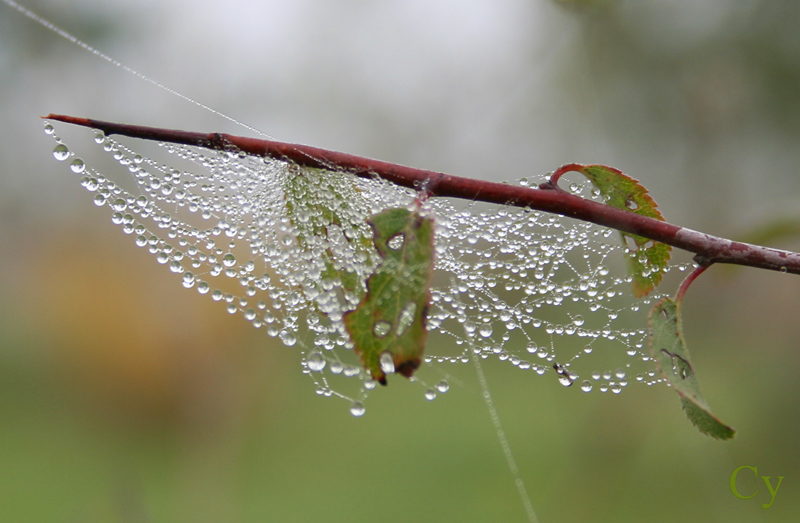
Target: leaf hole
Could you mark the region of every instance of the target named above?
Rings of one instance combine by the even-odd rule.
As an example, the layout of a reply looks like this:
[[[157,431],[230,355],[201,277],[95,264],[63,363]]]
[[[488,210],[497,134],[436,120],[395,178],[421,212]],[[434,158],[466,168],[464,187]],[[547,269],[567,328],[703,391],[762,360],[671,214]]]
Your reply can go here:
[[[628,235],[623,235],[626,246],[628,248],[629,252],[636,252],[639,250],[639,246],[636,242],[636,241],[632,236]]]
[[[402,248],[404,244],[405,238],[403,233],[397,233],[388,239],[386,243],[387,247],[392,250],[398,251]]]

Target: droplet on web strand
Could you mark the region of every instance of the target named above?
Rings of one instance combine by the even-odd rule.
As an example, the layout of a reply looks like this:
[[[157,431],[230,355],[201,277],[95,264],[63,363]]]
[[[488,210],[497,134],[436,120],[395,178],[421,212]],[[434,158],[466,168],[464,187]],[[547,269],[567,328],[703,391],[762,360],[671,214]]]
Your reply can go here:
[[[350,409],[350,413],[355,417],[360,417],[364,415],[366,410],[364,406],[361,402],[356,401],[351,404]]]

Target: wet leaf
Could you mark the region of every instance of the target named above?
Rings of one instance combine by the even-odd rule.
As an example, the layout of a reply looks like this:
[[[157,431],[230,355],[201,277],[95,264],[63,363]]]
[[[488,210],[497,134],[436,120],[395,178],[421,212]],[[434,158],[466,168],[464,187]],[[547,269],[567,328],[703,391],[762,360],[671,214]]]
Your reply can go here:
[[[644,187],[636,180],[611,167],[600,165],[585,165],[576,170],[587,177],[600,192],[604,199],[605,203],[613,207],[630,211],[640,215],[660,220],[664,220],[655,202]],[[670,257],[671,246],[637,235],[621,232],[622,240],[629,250],[627,258],[628,271],[633,278],[633,291],[637,298],[649,294],[660,282]]]
[[[410,378],[420,365],[427,335],[426,316],[430,295],[430,286],[434,260],[434,223],[432,218],[404,208],[393,208],[375,215],[369,220],[374,232],[374,245],[382,259],[375,271],[367,280],[367,293],[356,309],[344,314],[344,323],[366,370],[380,383],[386,385],[386,372],[396,372]]]
[[[353,258],[360,254],[368,255],[373,249],[369,238],[361,233],[341,236],[351,247],[348,256],[336,255],[330,248],[326,248],[315,254],[315,247],[330,243],[329,233],[332,225],[340,229],[366,227],[364,222],[369,214],[367,202],[351,181],[345,177],[325,170],[291,165],[292,175],[285,177],[283,184],[285,203],[287,214],[296,232],[296,241],[305,254],[314,258],[321,257],[325,266],[318,280],[341,280],[343,289],[349,292],[361,293],[361,281],[357,273],[348,267],[346,258]]]
[[[683,335],[679,304],[668,297],[657,303],[650,313],[651,342],[652,356],[656,359],[662,374],[669,382],[681,398],[681,405],[690,421],[703,433],[717,439],[727,440],[735,436],[735,431],[714,416],[702,395]]]

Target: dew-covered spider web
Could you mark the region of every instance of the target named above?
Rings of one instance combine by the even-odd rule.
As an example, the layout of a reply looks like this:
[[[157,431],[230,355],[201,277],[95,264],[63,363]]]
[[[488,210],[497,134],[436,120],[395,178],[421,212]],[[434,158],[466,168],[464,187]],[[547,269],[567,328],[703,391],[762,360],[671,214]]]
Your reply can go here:
[[[397,207],[416,208],[435,219],[435,261],[427,320],[428,338],[421,368],[411,379],[421,384],[422,394],[429,401],[450,390],[448,366],[469,363],[475,358],[496,360],[527,374],[585,391],[620,393],[633,383],[651,385],[660,381],[647,344],[647,312],[662,295],[633,298],[624,262],[627,250],[614,230],[538,211],[433,198],[420,203],[417,192],[378,179],[360,178],[346,172],[302,167],[289,161],[247,155],[233,149],[220,151],[168,144],[162,145],[180,169],[153,160],[98,132],[93,141],[120,165],[107,174],[87,166],[46,124],[45,131],[56,139],[54,158],[68,163],[95,201],[139,248],[146,249],[175,276],[176,284],[220,303],[221,311],[237,315],[297,352],[298,370],[307,376],[318,396],[345,399],[352,415],[364,415],[368,397],[378,384],[362,366],[342,319],[346,312],[356,308],[365,290],[365,283],[380,261],[367,220],[378,212]],[[587,183],[572,182],[567,190],[597,200],[600,194]],[[546,180],[517,180],[523,187]],[[674,265],[665,269],[685,271],[688,265]]]

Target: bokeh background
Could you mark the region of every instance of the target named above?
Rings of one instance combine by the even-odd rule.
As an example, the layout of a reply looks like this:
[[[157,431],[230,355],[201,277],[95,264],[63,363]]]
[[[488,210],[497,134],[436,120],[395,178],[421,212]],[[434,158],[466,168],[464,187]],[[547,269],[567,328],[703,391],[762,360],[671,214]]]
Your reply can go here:
[[[114,226],[64,165],[55,162],[38,116],[53,112],[150,125],[242,134],[245,130],[104,62],[0,3],[0,518],[6,521],[525,521],[523,510],[471,367],[449,369],[460,378],[449,393],[427,403],[419,386],[398,380],[370,396],[364,418],[352,418],[345,402],[318,397],[300,369],[299,356],[181,285]],[[385,1],[27,1],[25,5],[130,67],[274,137],[467,176],[501,180],[540,175],[566,162],[607,163],[642,180],[671,221],[710,233],[798,250],[800,223],[800,4],[790,0],[598,1],[511,0]],[[620,395],[585,394],[490,361],[484,366],[504,428],[540,521],[797,521],[800,514],[800,321],[800,277],[716,266],[694,284],[685,304],[685,330],[707,398],[717,414],[740,431],[735,441],[721,443],[702,436],[686,421],[670,389],[632,385]],[[771,509],[766,486],[753,476],[741,476],[740,489],[756,497],[739,500],[729,490],[730,473],[740,465],[756,466],[760,476],[785,476]]]

